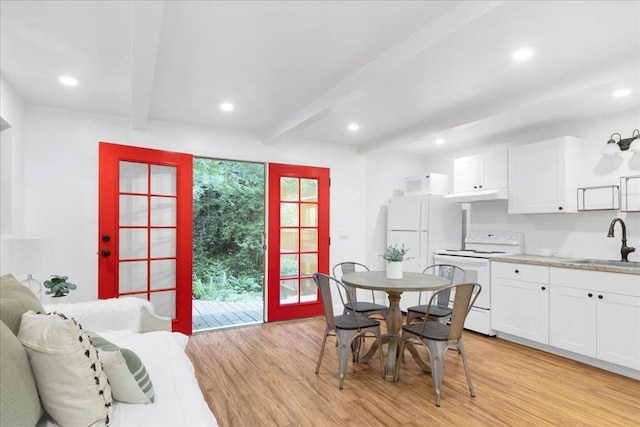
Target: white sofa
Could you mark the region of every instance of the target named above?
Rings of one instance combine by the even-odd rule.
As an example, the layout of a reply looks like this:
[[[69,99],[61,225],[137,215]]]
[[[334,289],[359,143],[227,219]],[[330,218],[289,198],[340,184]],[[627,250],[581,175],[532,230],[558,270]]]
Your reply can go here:
[[[84,330],[91,330],[120,347],[129,349],[136,353],[144,365],[152,381],[155,394],[154,403],[144,404],[130,404],[114,400],[109,412],[109,426],[129,426],[133,427],[152,426],[186,426],[203,427],[216,426],[217,422],[205,401],[194,374],[193,365],[184,351],[188,338],[185,334],[170,332],[171,324],[170,319],[154,315],[152,306],[148,301],[137,298],[123,298],[82,303],[53,304],[44,306],[46,312],[58,312],[76,320]],[[13,277],[2,276],[2,309],[4,318],[11,307],[16,308],[15,297],[5,301],[5,297],[10,295],[7,285]],[[2,380],[2,394],[3,409],[7,408],[4,402],[11,401],[11,385],[7,384],[8,376]],[[41,426],[51,426],[58,425],[45,411],[36,425]],[[3,328],[2,342],[9,338],[8,328]],[[22,294],[21,289],[16,289]]]

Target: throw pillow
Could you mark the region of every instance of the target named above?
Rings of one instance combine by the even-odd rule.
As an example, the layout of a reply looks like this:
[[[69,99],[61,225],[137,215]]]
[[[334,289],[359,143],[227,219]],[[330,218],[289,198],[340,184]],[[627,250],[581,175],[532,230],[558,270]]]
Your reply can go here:
[[[43,412],[34,377],[25,349],[18,339],[4,323],[0,321],[0,426],[12,426],[16,427],[36,425]]]
[[[108,415],[112,400],[111,388],[97,356],[97,351],[79,325],[74,320],[57,313],[47,314],[38,314],[30,311],[23,314],[18,338],[26,349],[43,406],[47,412],[58,424],[68,427],[108,424]]]
[[[86,331],[89,337],[93,346],[99,350],[98,357],[103,364],[103,368],[109,381],[114,399],[120,401],[128,403],[145,404],[154,402],[154,391],[151,379],[144,365],[135,352],[126,348],[121,348],[93,332]]]
[[[0,318],[16,336],[18,333],[23,313],[32,310],[35,312],[43,312],[45,311],[37,297],[24,285],[17,280],[14,276],[7,274],[0,277]]]

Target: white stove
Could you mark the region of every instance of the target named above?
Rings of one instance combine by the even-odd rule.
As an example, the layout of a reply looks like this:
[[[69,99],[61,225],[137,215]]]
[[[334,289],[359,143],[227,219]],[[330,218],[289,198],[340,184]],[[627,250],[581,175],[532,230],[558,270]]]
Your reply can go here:
[[[465,328],[489,335],[495,335],[495,331],[491,327],[491,282],[490,259],[497,256],[506,255],[514,255],[523,253],[524,245],[524,238],[522,233],[516,232],[470,232],[465,239],[465,247],[461,249],[444,249],[435,251],[434,260],[435,264],[448,264],[457,266],[465,270],[465,282],[479,283],[483,288],[465,322]]]
[[[513,255],[523,253],[524,246],[523,239],[523,234],[518,232],[470,232],[465,239],[465,245],[464,249],[447,249],[435,251],[438,254],[456,256],[463,256],[481,258],[489,258],[501,255]]]

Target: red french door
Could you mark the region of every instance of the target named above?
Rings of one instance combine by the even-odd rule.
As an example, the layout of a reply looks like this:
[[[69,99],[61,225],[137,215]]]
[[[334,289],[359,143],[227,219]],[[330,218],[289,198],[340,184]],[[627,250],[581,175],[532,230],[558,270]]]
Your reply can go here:
[[[192,331],[192,155],[99,142],[99,176],[98,297],[102,299],[124,296],[144,298],[152,302],[156,313],[173,319],[173,330],[188,334]]]
[[[285,320],[320,315],[323,311],[318,289],[313,280],[312,275],[317,272],[329,273],[329,169],[324,168],[296,166],[269,163],[268,189],[269,195],[268,207],[269,225],[267,307],[267,316],[269,321]]]

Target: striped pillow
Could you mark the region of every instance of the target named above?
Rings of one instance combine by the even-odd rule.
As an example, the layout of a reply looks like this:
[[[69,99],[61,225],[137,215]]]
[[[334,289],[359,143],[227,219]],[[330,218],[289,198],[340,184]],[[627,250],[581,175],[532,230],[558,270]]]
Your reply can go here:
[[[152,382],[144,365],[138,356],[132,351],[125,348],[121,348],[110,342],[93,332],[87,331],[92,345],[98,349],[98,358],[102,362],[104,370],[111,386],[112,394],[114,399],[123,402],[145,404],[154,402],[154,391]]]

